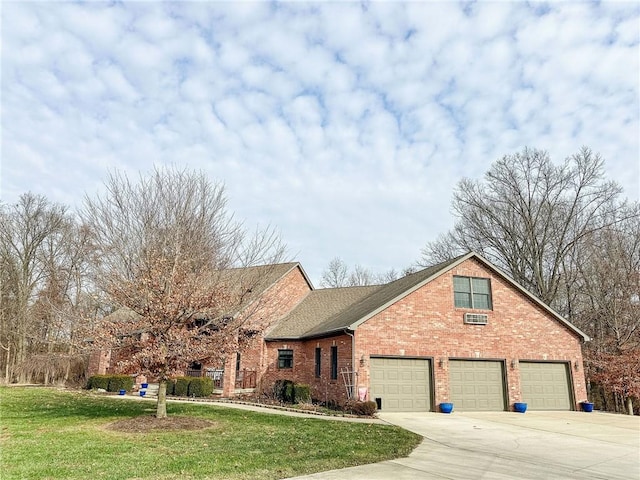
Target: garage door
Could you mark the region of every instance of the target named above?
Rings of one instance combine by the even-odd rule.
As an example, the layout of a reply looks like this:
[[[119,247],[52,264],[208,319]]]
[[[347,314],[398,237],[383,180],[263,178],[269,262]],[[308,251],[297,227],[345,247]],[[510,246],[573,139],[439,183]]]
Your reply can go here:
[[[454,409],[462,411],[503,411],[505,407],[504,396],[503,363],[498,361],[452,360],[449,363],[450,385],[450,400],[454,405]]]
[[[528,404],[528,409],[535,410],[571,410],[571,400],[567,367],[566,363],[521,362],[520,363],[522,401]]]
[[[423,359],[389,358],[380,358],[372,357],[371,363],[370,399],[380,398],[382,403],[382,411],[431,411],[430,376],[430,361]]]

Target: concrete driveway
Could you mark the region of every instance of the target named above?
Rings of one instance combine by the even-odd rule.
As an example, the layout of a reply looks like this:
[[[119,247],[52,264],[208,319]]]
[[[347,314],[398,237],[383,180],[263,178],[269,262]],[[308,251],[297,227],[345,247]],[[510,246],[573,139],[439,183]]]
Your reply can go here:
[[[435,413],[380,413],[380,419],[422,435],[425,439],[409,457],[385,462],[304,476],[296,479],[350,480],[469,479],[625,479],[640,480],[640,418],[603,413],[563,412],[529,412],[522,414],[503,412],[454,413],[450,415]]]

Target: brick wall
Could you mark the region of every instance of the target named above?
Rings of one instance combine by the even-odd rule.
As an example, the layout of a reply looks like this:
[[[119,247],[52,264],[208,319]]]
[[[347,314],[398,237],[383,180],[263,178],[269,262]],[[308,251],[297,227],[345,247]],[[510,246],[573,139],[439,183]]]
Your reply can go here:
[[[269,388],[277,379],[288,379],[296,382],[310,385],[312,398],[325,403],[330,401],[342,404],[347,398],[347,392],[342,374],[342,370],[352,371],[352,336],[341,334],[333,337],[304,341],[274,341],[266,343],[266,353],[265,357],[267,364],[263,377],[263,388]],[[293,349],[294,363],[292,369],[278,369],[278,349]],[[337,347],[338,360],[337,367],[337,379],[331,379],[331,346]],[[315,376],[315,348],[321,348],[321,368],[320,377]]]
[[[416,356],[433,358],[435,405],[449,399],[448,358],[473,359],[477,358],[503,360],[506,364],[507,392],[509,405],[521,400],[518,360],[563,361],[571,364],[571,378],[576,402],[587,399],[580,339],[566,327],[498,276],[494,275],[475,259],[469,259],[360,325],[356,331],[355,359],[365,358],[365,365],[359,368],[359,385],[369,387],[369,355]],[[491,278],[493,310],[485,311],[455,308],[453,298],[453,275]],[[488,313],[488,325],[470,325],[462,323],[464,312]],[[442,357],[443,367],[438,365]],[[580,366],[576,371],[574,364]]]
[[[260,300],[249,309],[247,321],[245,327],[254,329],[259,332],[241,347],[241,369],[257,370],[259,383],[269,368],[269,363],[264,340],[264,336],[277,321],[292,310],[299,303],[304,299],[311,289],[300,268],[293,268],[274,285],[265,292]],[[236,356],[232,354],[225,364],[225,388],[223,392],[223,396],[232,396],[235,379]]]
[[[110,366],[111,358],[111,350],[93,350],[90,355],[87,370],[87,376],[99,375],[106,374]]]

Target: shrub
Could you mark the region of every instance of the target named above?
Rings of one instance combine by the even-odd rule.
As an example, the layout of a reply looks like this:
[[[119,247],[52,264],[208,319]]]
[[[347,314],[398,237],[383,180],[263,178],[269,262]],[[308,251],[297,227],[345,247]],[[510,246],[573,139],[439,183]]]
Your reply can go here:
[[[309,384],[294,384],[294,403],[308,403],[311,401],[310,388]]]
[[[294,383],[290,380],[277,380],[274,384],[274,397],[279,401],[283,403],[294,403],[294,394],[295,396]]]
[[[287,381],[284,386],[284,393],[283,397],[287,403],[294,403],[295,401],[295,384],[291,381]]]
[[[169,395],[174,395],[175,389],[175,380],[171,379],[167,379],[166,382],[166,394]]]
[[[94,375],[89,378],[87,386],[88,389],[102,389],[107,390],[109,384],[109,380],[112,375]]]
[[[134,383],[133,377],[129,375],[111,375],[108,384],[107,391],[112,392],[117,392],[122,389],[129,391],[131,391],[133,387]]]
[[[364,401],[366,402],[350,400],[346,403],[344,407],[345,411],[358,415],[367,416],[373,416],[377,410],[377,406],[375,401]]]
[[[188,387],[188,396],[193,397],[206,397],[210,396],[213,392],[213,379],[206,377],[194,377],[190,379]]]
[[[129,391],[133,390],[134,380],[130,375],[95,375],[89,378],[87,386],[88,389],[103,389],[109,392],[117,392],[122,389]]]
[[[174,391],[174,395],[179,396],[188,396],[188,388],[190,381],[191,377],[178,377],[175,381]]]

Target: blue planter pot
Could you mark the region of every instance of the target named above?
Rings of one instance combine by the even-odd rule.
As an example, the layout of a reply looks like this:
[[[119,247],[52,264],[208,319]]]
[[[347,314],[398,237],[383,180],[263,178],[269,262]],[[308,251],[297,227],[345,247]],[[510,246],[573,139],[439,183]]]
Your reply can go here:
[[[140,391],[139,394],[142,398],[143,397],[146,395],[146,391]]]
[[[442,413],[449,414],[453,411],[453,403],[444,402],[439,404],[440,408],[440,410]]]
[[[119,391],[119,395],[124,395],[126,394],[126,390],[124,389],[120,389]]]
[[[141,388],[145,389],[148,388],[148,383],[142,383],[141,386]]]
[[[520,413],[525,413],[527,409],[527,403],[517,402],[515,402],[514,405],[514,411]]]
[[[581,407],[584,412],[592,412],[593,410],[594,404],[590,402],[581,402]]]

